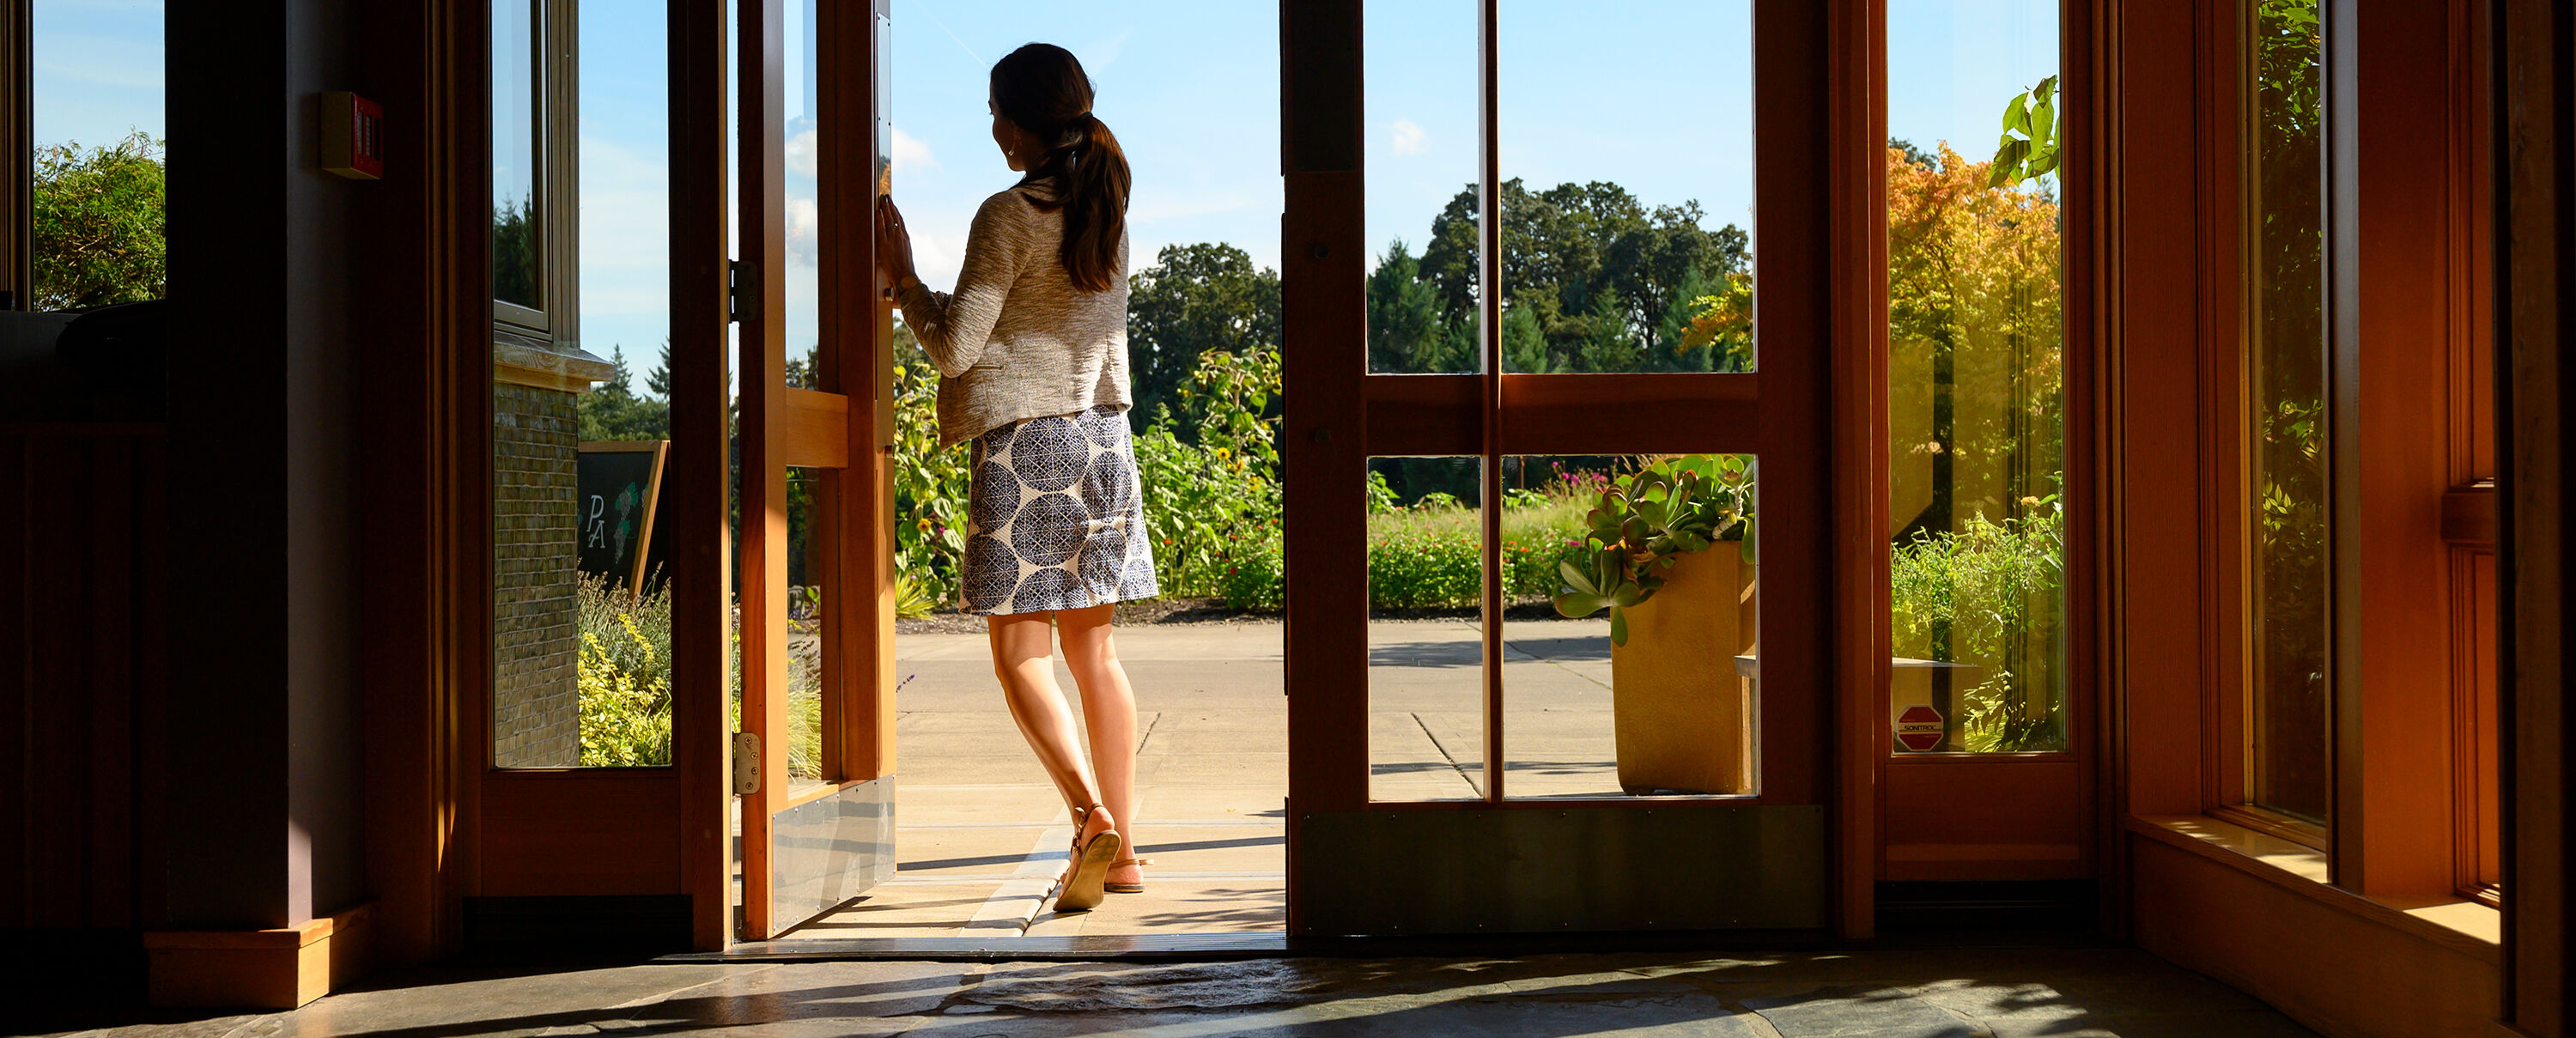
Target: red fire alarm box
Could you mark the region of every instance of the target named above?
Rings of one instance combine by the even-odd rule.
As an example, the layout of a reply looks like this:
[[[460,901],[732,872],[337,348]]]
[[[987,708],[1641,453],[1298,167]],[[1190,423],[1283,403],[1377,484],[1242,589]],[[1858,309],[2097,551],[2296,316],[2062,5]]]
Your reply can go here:
[[[352,179],[379,180],[383,173],[382,107],[376,103],[350,92],[326,92],[321,95],[322,169]]]

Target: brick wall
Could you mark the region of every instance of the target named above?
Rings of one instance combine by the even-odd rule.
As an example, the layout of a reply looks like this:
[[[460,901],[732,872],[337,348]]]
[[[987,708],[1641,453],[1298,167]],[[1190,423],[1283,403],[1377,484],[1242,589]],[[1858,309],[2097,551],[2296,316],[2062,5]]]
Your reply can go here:
[[[504,383],[495,385],[495,492],[493,510],[496,568],[494,764],[501,767],[566,767],[578,765],[580,748],[576,660],[577,519],[576,515],[577,395],[573,393]]]

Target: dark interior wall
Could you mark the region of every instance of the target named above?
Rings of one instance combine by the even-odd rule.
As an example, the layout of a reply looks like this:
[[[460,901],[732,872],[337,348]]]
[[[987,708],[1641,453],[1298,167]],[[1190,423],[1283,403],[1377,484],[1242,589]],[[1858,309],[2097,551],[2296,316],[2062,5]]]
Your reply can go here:
[[[362,893],[359,807],[354,366],[353,232],[346,209],[363,185],[315,168],[316,100],[352,57],[339,5],[320,0],[239,0],[222,4],[176,4],[167,9],[172,403],[169,435],[186,459],[171,465],[171,593],[166,926],[170,928],[284,927],[346,907]]]
[[[362,233],[354,211],[370,184],[325,173],[319,168],[319,92],[349,88],[357,41],[350,29],[352,5],[342,0],[291,0],[282,116],[289,128],[285,204],[290,235],[286,261],[287,482],[289,761],[289,826],[299,852],[310,854],[307,868],[290,868],[290,885],[305,884],[298,912],[318,916],[343,910],[363,899],[359,709],[363,680],[358,588],[362,521],[358,502],[358,351],[368,348],[357,281]]]

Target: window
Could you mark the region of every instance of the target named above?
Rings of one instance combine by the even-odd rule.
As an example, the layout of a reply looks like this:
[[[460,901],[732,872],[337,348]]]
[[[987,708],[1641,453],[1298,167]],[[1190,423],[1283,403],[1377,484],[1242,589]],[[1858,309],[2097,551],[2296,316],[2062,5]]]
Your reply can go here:
[[[575,3],[570,0],[495,0],[492,17],[492,227],[493,289],[497,332],[572,346],[577,342],[577,125],[575,109]]]
[[[504,769],[666,764],[669,751],[667,598],[628,585],[651,580],[653,519],[662,456],[649,405],[632,394],[627,366],[587,354],[580,344],[577,37],[576,0],[495,0],[492,18],[492,132],[493,456],[494,673],[490,703],[491,763]],[[660,67],[661,53],[630,30],[616,37],[631,55],[619,68]],[[617,214],[640,227],[661,216],[658,210]],[[661,20],[623,11],[626,20],[660,26]],[[612,311],[609,329],[628,331]]]
[[[1889,47],[1886,151],[1889,434],[1891,713],[1898,725],[1890,752],[2033,753],[2068,749],[2065,643],[2065,394],[2058,115],[2058,12],[2055,0],[2009,0],[2003,4],[1898,4],[1888,10]]]
[[[11,151],[12,190],[0,213],[6,221],[7,275],[0,284],[8,299],[0,308],[42,311],[76,310],[156,299],[164,293],[162,15],[159,5],[74,3],[67,0],[23,0],[10,4],[9,63],[28,87],[0,119]]]
[[[2315,827],[2327,819],[2330,787],[2329,543],[2322,169],[2324,56],[2318,0],[2260,0],[2250,5],[2244,213],[2248,311],[2245,371],[2247,676],[2243,802]]]

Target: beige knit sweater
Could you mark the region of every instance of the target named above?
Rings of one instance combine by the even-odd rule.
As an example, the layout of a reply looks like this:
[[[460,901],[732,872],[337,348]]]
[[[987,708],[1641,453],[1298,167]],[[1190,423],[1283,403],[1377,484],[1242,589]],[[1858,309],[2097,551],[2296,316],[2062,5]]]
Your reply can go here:
[[[956,291],[939,294],[917,283],[899,296],[904,320],[943,377],[936,400],[943,447],[1028,418],[1078,413],[1103,404],[1132,407],[1126,328],[1128,243],[1122,230],[1112,288],[1092,293],[1075,288],[1059,257],[1063,212],[1042,212],[1031,202],[1029,193],[1043,189],[1023,186],[997,193],[982,203],[972,224]]]

